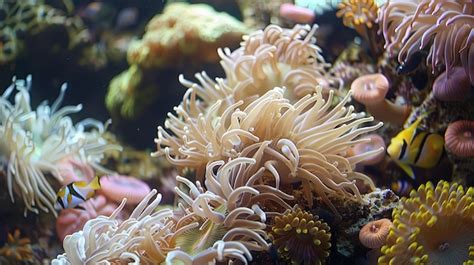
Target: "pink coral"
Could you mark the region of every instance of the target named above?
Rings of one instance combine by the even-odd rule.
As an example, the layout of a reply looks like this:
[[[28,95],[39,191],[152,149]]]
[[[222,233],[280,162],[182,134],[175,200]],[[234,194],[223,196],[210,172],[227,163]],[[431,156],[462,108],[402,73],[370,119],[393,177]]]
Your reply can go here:
[[[315,19],[315,14],[312,10],[302,7],[297,6],[293,4],[287,3],[285,3],[280,6],[280,16],[284,17],[285,18],[298,23],[307,24],[313,23]]]
[[[58,237],[61,241],[68,235],[72,234],[82,229],[85,223],[89,220],[95,218],[100,215],[109,216],[111,215],[117,206],[117,205],[109,201],[102,195],[97,195],[97,196],[81,204],[81,206],[86,210],[78,209],[66,209],[62,210],[59,216],[56,221],[56,230]]]
[[[139,203],[146,195],[150,193],[150,187],[144,182],[136,178],[131,177],[127,176],[117,175],[112,175],[110,176],[105,176],[100,179],[101,187],[100,192],[108,198],[116,202],[121,202],[123,198],[127,198],[127,204],[135,205]]]
[[[63,179],[61,182],[62,185],[66,185],[73,182],[82,181],[89,181],[93,179],[95,174],[93,168],[89,165],[71,157],[67,157],[61,160],[60,160],[57,166],[60,175]]]
[[[383,138],[380,135],[376,134],[370,134],[363,138],[368,139],[366,142],[356,143],[352,149],[355,155],[363,154],[364,153],[382,148],[385,149],[386,145]],[[360,162],[360,164],[365,165],[374,165],[382,161],[385,156],[385,152],[377,152],[379,153],[375,153],[372,157],[370,157],[365,160]]]
[[[454,67],[450,72],[446,71],[437,77],[433,85],[433,91],[434,95],[438,100],[445,101],[462,101],[467,99],[471,91],[470,81],[468,76],[462,67]]]

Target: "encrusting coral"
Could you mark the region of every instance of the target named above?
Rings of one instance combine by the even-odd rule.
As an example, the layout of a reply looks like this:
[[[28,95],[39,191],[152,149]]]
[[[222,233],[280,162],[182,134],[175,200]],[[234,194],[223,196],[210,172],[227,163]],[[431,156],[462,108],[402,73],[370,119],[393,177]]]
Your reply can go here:
[[[277,249],[280,256],[291,264],[299,265],[300,264],[325,264],[325,260],[330,255],[331,239],[330,226],[318,217],[297,207],[297,209],[287,210],[283,215],[275,217],[275,222],[270,233],[273,243]]]
[[[211,7],[204,4],[170,3],[165,8],[162,14],[157,15],[148,23],[145,34],[142,39],[132,42],[128,51],[128,60],[131,65],[136,64],[143,68],[169,67],[173,67],[180,63],[198,62],[202,63],[207,62],[214,62],[218,60],[218,56],[215,52],[218,47],[223,47],[236,44],[243,34],[248,31],[247,27],[231,16],[222,12],[217,12]]]
[[[429,182],[419,187],[417,191],[412,190],[409,198],[402,198],[400,208],[393,210],[393,226],[390,230],[386,243],[381,249],[382,255],[379,259],[379,264],[461,264],[465,262],[474,260],[474,255],[472,251],[474,240],[474,188],[470,187],[466,190],[456,183],[451,184],[445,181],[441,181],[435,186]]]
[[[38,208],[46,212],[57,214],[53,206],[56,199],[56,194],[51,185],[53,178],[61,182],[62,178],[57,163],[66,158],[72,158],[90,165],[100,170],[105,170],[99,164],[105,150],[120,149],[119,146],[109,144],[101,137],[106,128],[101,122],[90,119],[74,124],[68,115],[82,110],[82,105],[72,106],[67,106],[60,108],[67,86],[63,85],[59,96],[50,107],[44,101],[34,111],[31,107],[30,101],[31,75],[25,80],[13,80],[13,84],[7,88],[0,98],[0,156],[8,160],[7,173],[8,191],[14,203],[14,193],[19,194],[25,205],[25,215],[27,210],[39,213]],[[10,102],[9,98],[14,94],[14,103]],[[50,176],[54,176],[49,181]]]
[[[429,48],[429,52],[427,58],[427,64],[431,64],[433,71],[446,68],[448,74],[456,66],[462,65],[472,84],[474,84],[474,71],[472,62],[474,57],[472,38],[472,29],[474,26],[474,3],[470,0],[393,0],[388,2],[380,9],[379,16],[380,25],[386,42],[385,46],[388,51],[392,53],[399,49],[398,56],[398,62],[403,63],[420,50]]]

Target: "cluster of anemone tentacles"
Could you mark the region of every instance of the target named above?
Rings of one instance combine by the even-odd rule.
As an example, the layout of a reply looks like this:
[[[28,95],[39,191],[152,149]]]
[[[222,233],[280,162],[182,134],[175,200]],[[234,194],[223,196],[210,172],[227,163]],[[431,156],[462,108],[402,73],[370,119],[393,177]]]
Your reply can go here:
[[[380,149],[352,156],[347,151],[351,146],[369,139],[358,139],[361,135],[379,128],[381,124],[370,124],[374,119],[361,113],[354,113],[354,108],[346,105],[350,98],[350,93],[333,106],[333,98],[338,95],[336,80],[327,73],[328,65],[323,60],[312,36],[316,28],[297,26],[291,30],[272,25],[263,30],[246,36],[239,49],[232,52],[228,49],[220,50],[221,62],[227,77],[212,79],[204,73],[196,75],[199,85],[180,77],[181,83],[188,87],[182,102],[169,117],[165,124],[166,129],[159,126],[156,155],[164,155],[173,165],[194,170],[197,182],[178,176],[175,191],[178,198],[178,207],[175,211],[167,210],[154,211],[160,198],[148,204],[155,191],[139,204],[130,218],[121,223],[115,220],[116,213],[111,217],[100,217],[89,221],[82,230],[64,239],[65,255],[59,255],[54,264],[96,263],[101,261],[152,264],[163,262],[190,264],[212,264],[239,260],[245,264],[253,258],[249,251],[266,251],[270,247],[267,226],[275,217],[292,215],[305,218],[295,231],[308,229],[312,241],[317,247],[315,253],[322,263],[329,252],[329,227],[317,217],[292,209],[293,196],[283,191],[301,188],[305,198],[310,206],[317,195],[332,211],[337,212],[328,195],[362,201],[356,180],[374,189],[374,183],[366,176],[353,170],[358,162],[384,151]]]
[[[380,23],[386,43],[385,45],[387,50],[392,53],[398,50],[398,59],[401,63],[406,61],[417,52],[428,48],[427,64],[431,64],[433,71],[445,68],[448,72],[456,66],[462,65],[470,79],[471,84],[474,84],[474,73],[472,64],[474,57],[474,45],[472,41],[474,22],[474,3],[470,0],[390,0],[380,9],[378,19]]]
[[[105,131],[105,126],[99,121],[88,119],[75,124],[68,115],[78,112],[82,109],[82,105],[60,107],[67,87],[65,83],[61,88],[59,97],[55,100],[51,106],[44,102],[39,105],[36,110],[31,107],[30,100],[31,76],[28,76],[26,80],[13,80],[13,84],[7,88],[0,97],[0,158],[7,160],[6,172],[8,191],[13,203],[15,198],[14,193],[20,196],[25,206],[25,215],[28,210],[39,214],[39,209],[45,212],[51,212],[56,215],[54,204],[56,200],[56,192],[52,187],[53,181],[63,181],[57,166],[58,162],[66,158],[73,158],[91,165],[98,169],[105,170],[99,164],[105,151],[113,149],[120,149],[119,146],[108,144],[101,134]],[[14,96],[14,101],[9,100]]]

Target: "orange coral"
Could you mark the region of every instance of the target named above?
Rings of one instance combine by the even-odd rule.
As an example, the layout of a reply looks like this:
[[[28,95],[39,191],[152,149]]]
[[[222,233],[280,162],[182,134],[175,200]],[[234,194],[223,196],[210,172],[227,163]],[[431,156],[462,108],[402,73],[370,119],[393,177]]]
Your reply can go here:
[[[380,248],[385,242],[392,224],[392,222],[388,219],[385,218],[378,220],[367,223],[359,232],[359,239],[362,244],[366,247],[374,249],[376,248]]]

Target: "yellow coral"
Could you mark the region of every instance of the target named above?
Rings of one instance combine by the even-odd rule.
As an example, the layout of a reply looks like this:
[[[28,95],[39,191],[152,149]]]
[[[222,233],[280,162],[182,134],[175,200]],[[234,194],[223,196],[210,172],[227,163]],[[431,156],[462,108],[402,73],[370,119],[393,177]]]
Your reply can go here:
[[[474,188],[470,187],[467,191],[458,183],[450,184],[445,181],[440,181],[435,188],[431,182],[419,187],[417,191],[412,191],[409,198],[402,198],[402,207],[393,211],[393,226],[390,231],[385,245],[381,249],[382,255],[379,259],[379,264],[463,264],[471,264],[474,260],[473,246],[474,242]]]
[[[7,243],[0,249],[0,255],[7,258],[7,259],[21,262],[24,261],[31,261],[33,257],[33,252],[31,247],[29,238],[20,238],[20,232],[17,228],[13,234],[8,233]]]
[[[307,264],[325,264],[325,259],[329,256],[331,244],[330,241],[331,237],[330,228],[324,221],[320,220],[318,216],[314,216],[310,213],[297,208],[298,209],[288,210],[284,215],[275,218],[275,223],[272,227],[271,236],[280,256],[291,263],[297,265],[302,263]]]

